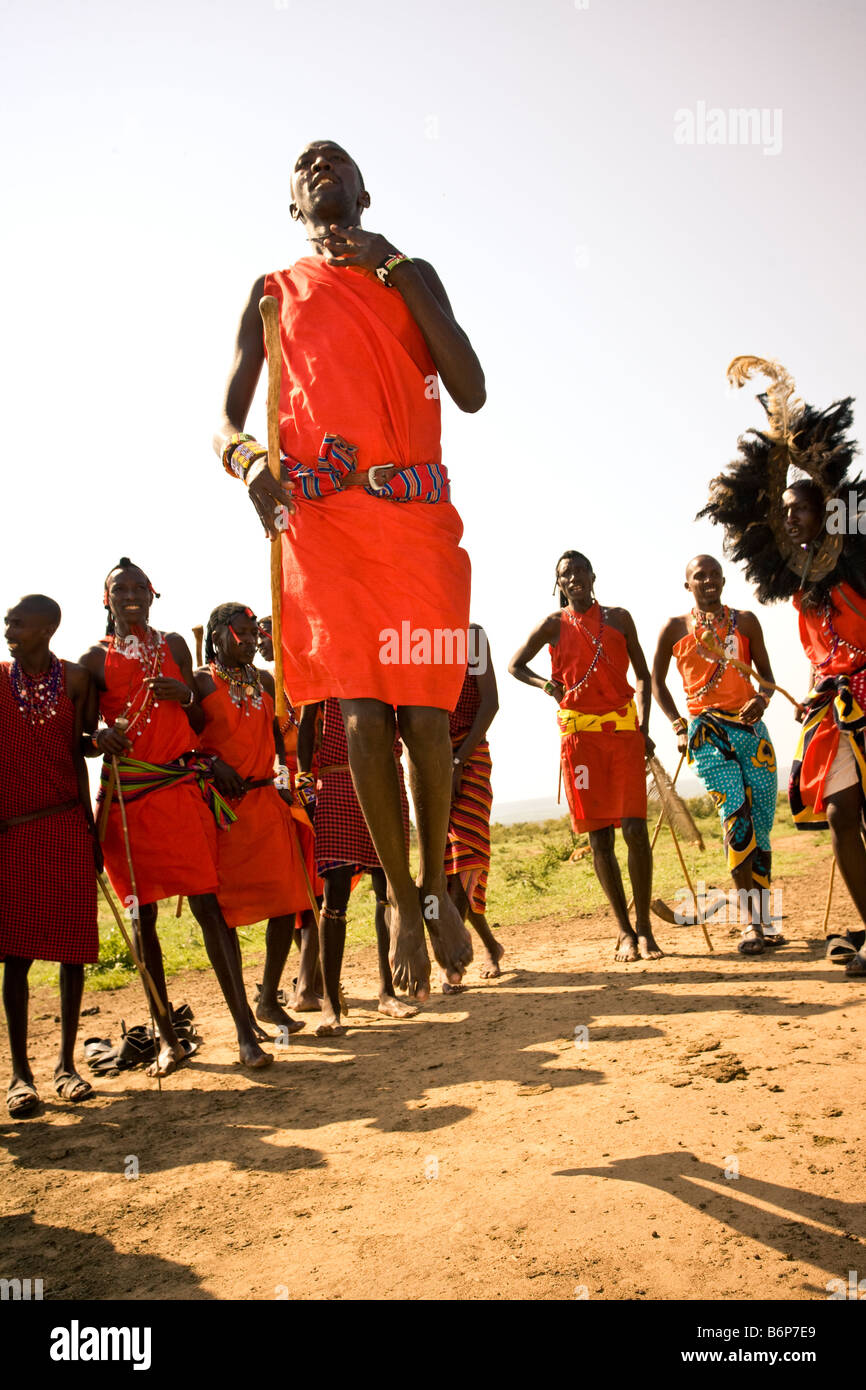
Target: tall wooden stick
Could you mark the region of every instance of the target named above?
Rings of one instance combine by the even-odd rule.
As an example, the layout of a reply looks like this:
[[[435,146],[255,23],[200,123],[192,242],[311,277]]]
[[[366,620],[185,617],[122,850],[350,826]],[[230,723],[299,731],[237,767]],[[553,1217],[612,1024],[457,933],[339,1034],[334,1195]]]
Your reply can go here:
[[[140,907],[129,838],[125,804],[122,792],[117,757],[113,754],[112,761],[114,776],[114,788],[118,803],[133,900],[131,911],[132,935],[140,960],[144,962],[139,926],[139,911]],[[156,1076],[160,1093],[162,1088],[158,1057],[157,1031],[150,993],[146,986],[145,992],[157,1056],[156,1064]],[[124,734],[128,726],[128,720],[119,717],[115,722],[115,729]],[[161,1020],[165,1021],[168,1014],[161,999],[158,1008]]]
[[[194,625],[192,631],[195,640],[196,660],[196,666],[201,667],[203,660],[203,639],[204,629],[202,625]]]
[[[273,478],[279,482],[281,475],[279,420],[279,410],[282,368],[282,351],[279,328],[279,306],[274,296],[263,296],[258,304],[263,321],[268,363],[267,412],[268,448],[268,466]],[[283,668],[281,603],[282,597],[282,535],[278,534],[271,544],[270,568],[275,692],[275,708],[278,719],[287,715]]]
[[[823,934],[826,939],[826,937],[830,914],[834,884],[836,865],[835,854],[831,861],[831,866],[829,880],[827,897],[823,925]]]
[[[707,641],[708,630],[703,630],[700,636],[694,632],[696,645],[715,659],[733,667],[748,678],[756,681],[759,686],[772,692],[777,692],[787,698],[798,710],[801,703],[784,688],[760,676],[753,668],[738,660],[727,655],[714,633]]]

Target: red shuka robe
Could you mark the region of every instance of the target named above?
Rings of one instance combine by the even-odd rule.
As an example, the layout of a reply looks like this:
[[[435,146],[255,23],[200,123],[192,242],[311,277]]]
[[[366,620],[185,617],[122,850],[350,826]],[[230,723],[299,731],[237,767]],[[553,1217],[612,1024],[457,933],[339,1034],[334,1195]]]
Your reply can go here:
[[[623,818],[647,818],[645,740],[635,721],[635,728],[579,732],[564,735],[561,740],[562,775],[575,833],[581,833],[609,826],[619,827]],[[602,611],[596,602],[585,614],[577,615],[569,609],[562,609],[559,642],[550,648],[553,680],[561,683],[567,692],[560,707],[594,715],[614,713],[624,716],[635,692],[627,680],[629,661],[625,636],[608,624],[603,624],[603,651],[585,685],[569,694],[569,689],[586,675],[597,649],[586,635],[586,630],[598,639],[602,626]]]
[[[292,809],[282,800],[275,785],[252,788],[239,800],[230,802],[237,819],[217,840],[218,900],[228,926],[238,927],[306,910],[310,906]],[[248,781],[274,777],[275,748],[273,730],[274,706],[270,696],[263,691],[259,709],[246,699],[242,707],[232,702],[227,685],[210,667],[216,689],[201,702],[207,720],[199,741],[204,752],[220,757]]]
[[[296,494],[296,508],[283,535],[282,641],[286,689],[294,705],[335,698],[375,698],[389,704],[454,708],[466,670],[465,645],[439,638],[439,660],[423,659],[424,641],[435,651],[436,635],[468,630],[470,577],[469,555],[459,546],[463,524],[451,502],[400,501],[376,497],[355,486],[312,501]],[[265,292],[279,299],[283,363],[280,439],[283,452],[305,465],[315,466],[325,433],[338,435],[357,448],[356,469],[394,462],[400,467],[441,461],[440,416],[436,370],[421,333],[399,291],[383,286],[374,273],[331,266],[315,255],[266,277]]]
[[[154,790],[126,804],[131,854],[140,905],[183,894],[190,896],[217,892],[216,844],[217,830],[215,820],[194,781]],[[168,763],[195,749],[198,744],[183,707],[176,701],[162,701],[150,706],[148,713],[129,730],[133,746],[129,757],[156,764]],[[110,725],[122,714],[131,696],[133,713],[141,706],[146,672],[139,659],[123,657],[109,643],[105,660],[106,691],[100,694],[100,716]],[[107,873],[118,896],[123,900],[132,892],[117,796],[113,796],[103,848]],[[183,679],[163,634],[159,634],[162,647],[161,676]]]

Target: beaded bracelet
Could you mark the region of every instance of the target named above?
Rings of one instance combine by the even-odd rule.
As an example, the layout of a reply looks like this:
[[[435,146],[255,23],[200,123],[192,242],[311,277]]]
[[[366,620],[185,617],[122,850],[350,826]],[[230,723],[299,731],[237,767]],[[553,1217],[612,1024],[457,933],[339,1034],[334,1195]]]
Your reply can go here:
[[[268,449],[256,441],[255,437],[246,433],[236,433],[227,440],[222,455],[223,467],[230,473],[244,481],[249,470],[253,463],[267,455]]]
[[[686,720],[681,717],[679,717],[672,722],[672,729],[676,735],[685,734],[688,730],[688,725]]]

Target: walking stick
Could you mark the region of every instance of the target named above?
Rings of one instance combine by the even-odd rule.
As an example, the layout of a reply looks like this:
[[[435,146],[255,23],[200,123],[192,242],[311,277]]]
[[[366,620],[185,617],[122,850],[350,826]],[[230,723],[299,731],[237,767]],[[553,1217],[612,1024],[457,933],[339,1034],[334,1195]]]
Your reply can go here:
[[[142,961],[144,960],[139,931],[139,901],[130,844],[125,804],[122,792],[116,754],[111,756],[114,775],[114,789],[117,796],[133,901],[130,912],[132,927],[132,937]],[[145,989],[155,1048],[157,1048],[157,1032],[150,993]],[[115,728],[124,735],[128,726],[128,720],[119,717],[115,722]],[[158,1010],[162,1022],[166,1021],[168,1014],[161,999]],[[161,1079],[157,1054],[156,1073],[159,1088],[161,1092]]]
[[[281,475],[281,465],[279,427],[279,409],[282,369],[282,349],[279,330],[279,306],[274,296],[263,296],[258,304],[263,322],[268,363],[267,412],[268,450],[268,467],[273,478],[279,482]],[[278,719],[287,714],[283,672],[281,604],[282,594],[282,537],[279,533],[271,543],[270,564],[275,693],[275,709]]]
[[[827,897],[823,925],[823,934],[826,939],[827,928],[829,920],[834,884],[836,865],[835,854],[831,861],[831,866],[829,880]]]
[[[784,688],[770,681],[763,678],[750,666],[730,656],[724,651],[715,634],[710,635],[706,629],[699,634],[694,632],[696,646],[709,654],[715,659],[733,667],[748,678],[756,681],[759,686],[772,692],[776,692],[782,695],[798,709],[801,703]]]
[[[260,298],[259,307],[264,327],[268,365],[267,418],[268,466],[273,479],[279,481],[281,476],[279,422],[279,410],[282,369],[282,349],[279,330],[279,306],[275,297],[267,295]],[[276,539],[271,542],[270,568],[275,697],[275,712],[278,720],[288,714],[284,685],[282,637],[282,535],[278,534]],[[303,870],[308,896],[317,927],[319,923],[319,913],[311,881],[301,849],[296,827],[292,816],[292,830]]]
[[[660,807],[660,814],[655,826],[650,845],[651,852],[653,851],[665,818],[666,813],[666,809],[663,802]],[[681,756],[672,780],[672,786],[675,786],[677,780],[684,760],[686,756],[684,752]],[[634,905],[634,896],[633,895],[626,909],[629,913]]]

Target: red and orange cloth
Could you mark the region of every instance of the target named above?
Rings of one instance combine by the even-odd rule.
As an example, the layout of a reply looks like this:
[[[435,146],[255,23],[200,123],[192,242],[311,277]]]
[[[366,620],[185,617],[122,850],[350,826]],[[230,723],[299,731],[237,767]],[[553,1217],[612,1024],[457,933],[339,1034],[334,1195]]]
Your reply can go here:
[[[490,864],[490,820],[492,805],[491,773],[492,765],[487,739],[482,739],[463,764],[459,790],[451,805],[447,837],[445,867],[446,875],[459,877],[471,909],[478,914],[485,912],[487,886]],[[452,747],[456,750],[463,742],[475,719],[481,700],[476,677],[468,670],[458,703],[449,718]]]
[[[130,801],[126,808],[131,854],[140,905],[166,898],[216,893],[218,885],[216,850],[218,832],[215,818],[194,778],[174,778]],[[144,681],[149,672],[132,650],[124,656],[111,641],[107,645],[105,660],[105,691],[100,694],[99,709],[101,718],[110,726],[131,708],[137,710],[147,704],[146,714],[129,727],[134,744],[129,756],[138,762],[154,765],[176,764],[193,753],[198,745],[184,709],[178,701],[147,701]],[[106,869],[116,893],[123,901],[132,894],[132,889],[117,796],[112,797],[103,846]],[[163,633],[155,633],[160,651],[160,675],[180,681],[182,677]]]
[[[235,819],[229,830],[217,839],[218,900],[228,926],[236,927],[306,911],[310,906],[302,859],[309,857],[308,873],[312,867],[312,830],[303,809],[285,804],[273,782],[275,754],[273,700],[264,690],[258,707],[248,699],[237,705],[231,698],[228,686],[210,665],[215,689],[201,701],[206,723],[199,740],[202,750],[227,762],[245,781],[266,781],[268,785],[251,787],[242,798],[231,801]]]
[[[627,678],[629,659],[626,640],[622,633],[605,622],[601,607],[595,601],[584,615],[567,608],[561,611],[559,642],[550,646],[552,678],[566,690],[557,717],[561,735],[562,775],[575,833],[621,825],[623,819],[647,817],[645,743],[633,698],[634,690]]]
[[[361,486],[334,490],[317,498],[296,490],[296,507],[282,536],[283,563],[282,641],[286,689],[295,706],[328,698],[373,698],[394,706],[417,705],[452,709],[458,700],[466,661],[417,662],[389,659],[388,637],[406,622],[433,641],[437,632],[468,630],[470,571],[468,555],[460,546],[462,521],[447,497],[447,477],[441,469],[439,385],[434,364],[420,330],[401,295],[383,286],[374,272],[330,266],[322,257],[309,257],[266,277],[265,291],[279,300],[283,369],[280,405],[281,450],[313,480],[328,481],[322,470],[323,436],[333,437],[325,464],[347,470],[394,464],[408,480],[417,464],[432,478],[438,470],[443,487],[434,506],[421,496],[395,504],[399,493],[379,495]],[[333,439],[349,440],[355,452],[339,461],[333,457]]]
[[[866,808],[866,600],[845,582],[832,588],[828,602],[820,607],[805,607],[798,593],[793,600],[799,614],[800,641],[814,671],[814,683],[806,703],[809,711],[803,723],[790,777],[789,796],[793,816],[798,829],[821,829],[827,826],[824,792],[838,766],[837,759],[852,760],[848,785],[859,785]]]

